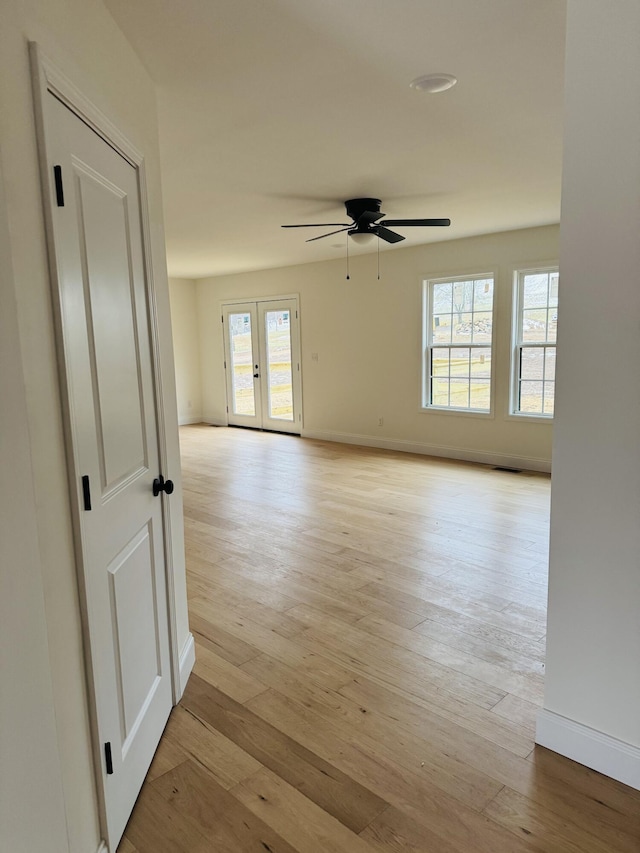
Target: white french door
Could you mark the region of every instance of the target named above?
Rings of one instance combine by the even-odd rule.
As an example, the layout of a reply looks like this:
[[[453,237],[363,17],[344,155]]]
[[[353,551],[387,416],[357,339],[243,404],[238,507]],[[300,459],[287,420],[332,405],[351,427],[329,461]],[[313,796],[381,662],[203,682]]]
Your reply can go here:
[[[224,329],[228,421],[230,425],[267,429],[282,432],[299,433],[302,425],[300,368],[299,323],[297,297],[224,304],[222,318]]]

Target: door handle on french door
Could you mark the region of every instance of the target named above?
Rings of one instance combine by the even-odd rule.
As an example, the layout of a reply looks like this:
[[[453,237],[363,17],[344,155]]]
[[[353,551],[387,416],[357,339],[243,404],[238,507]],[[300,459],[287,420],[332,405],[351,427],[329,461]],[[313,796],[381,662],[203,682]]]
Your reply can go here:
[[[254,378],[259,378],[259,365],[257,364],[255,364],[254,369],[255,370],[254,375],[253,373]]]
[[[163,491],[168,495],[172,494],[174,490],[174,485],[173,481],[169,479],[165,480],[161,474],[158,479],[154,479],[153,484],[153,495],[157,496]]]

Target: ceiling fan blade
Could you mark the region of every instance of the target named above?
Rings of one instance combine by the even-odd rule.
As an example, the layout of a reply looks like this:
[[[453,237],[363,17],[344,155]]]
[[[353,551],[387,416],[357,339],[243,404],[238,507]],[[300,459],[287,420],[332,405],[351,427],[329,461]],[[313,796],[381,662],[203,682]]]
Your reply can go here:
[[[347,223],[311,223],[307,224],[301,224],[281,225],[282,228],[291,228],[314,227],[320,227],[343,226],[347,226]]]
[[[391,226],[407,227],[416,226],[424,227],[431,226],[449,226],[451,223],[450,219],[446,218],[432,218],[430,219],[392,219],[384,220],[380,225]]]
[[[384,213],[373,211],[364,211],[358,218],[356,222],[356,226],[370,225],[383,217]]]
[[[380,225],[373,227],[372,231],[377,234],[378,237],[384,240],[389,243],[396,243],[401,241],[405,239],[405,237]]]
[[[322,239],[329,236],[346,231],[352,228],[352,225],[321,235],[317,237],[311,238],[304,242],[311,242],[317,240]]]

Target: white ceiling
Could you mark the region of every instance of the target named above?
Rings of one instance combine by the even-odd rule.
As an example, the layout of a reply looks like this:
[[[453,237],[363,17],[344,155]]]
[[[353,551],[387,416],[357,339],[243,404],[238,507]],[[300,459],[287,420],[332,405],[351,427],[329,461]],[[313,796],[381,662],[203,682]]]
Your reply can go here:
[[[323,229],[281,230],[280,224],[303,222],[346,222],[343,200],[361,196],[382,198],[382,209],[389,218],[451,217],[451,228],[398,228],[407,238],[398,247],[559,221],[561,160],[565,0],[106,0],[107,6],[157,82],[169,275],[191,278],[323,260],[345,254],[344,234],[307,244],[304,239],[323,233]],[[414,77],[433,72],[453,73],[460,82],[449,91],[431,96],[408,88]]]

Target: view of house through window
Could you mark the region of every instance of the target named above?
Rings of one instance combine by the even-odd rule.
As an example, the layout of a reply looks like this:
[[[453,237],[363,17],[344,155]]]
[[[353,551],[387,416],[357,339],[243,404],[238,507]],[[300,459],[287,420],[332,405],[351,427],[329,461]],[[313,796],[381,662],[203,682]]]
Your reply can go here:
[[[493,310],[494,281],[492,275],[479,275],[471,277],[426,281],[424,285],[425,309],[425,331],[424,394],[423,405],[434,408],[486,412],[491,410]]]
[[[556,344],[558,309],[558,287],[559,277],[557,268],[517,271],[515,278],[515,305],[514,328],[512,414],[551,417],[554,411]]]

